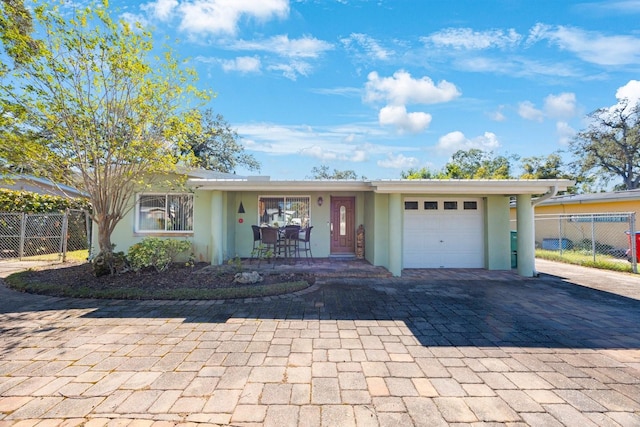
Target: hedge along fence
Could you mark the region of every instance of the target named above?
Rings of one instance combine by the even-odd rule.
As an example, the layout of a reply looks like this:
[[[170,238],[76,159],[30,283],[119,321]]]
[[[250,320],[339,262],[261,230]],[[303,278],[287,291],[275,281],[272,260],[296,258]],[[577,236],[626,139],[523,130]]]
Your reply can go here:
[[[0,212],[13,213],[63,213],[68,209],[91,211],[91,205],[88,199],[76,198],[68,198],[25,191],[12,190],[0,188]]]
[[[31,192],[0,189],[0,258],[46,257],[57,253],[64,261],[68,250],[88,249],[89,245],[90,222],[88,214],[91,206],[87,199],[71,199],[58,196],[46,195]]]

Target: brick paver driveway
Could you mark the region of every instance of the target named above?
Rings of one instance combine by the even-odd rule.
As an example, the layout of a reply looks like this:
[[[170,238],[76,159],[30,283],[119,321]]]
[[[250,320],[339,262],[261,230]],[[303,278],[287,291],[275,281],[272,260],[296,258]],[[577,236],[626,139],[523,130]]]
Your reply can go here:
[[[0,284],[0,425],[55,425],[61,423],[95,425],[149,425],[163,421],[242,425],[381,426],[437,425],[486,423],[553,426],[640,425],[640,299],[615,293],[616,281],[604,278],[597,289],[579,286],[549,275],[536,279],[435,280],[426,272],[401,279],[326,281],[298,294],[264,300],[219,302],[134,302],[58,299],[14,293]],[[640,280],[624,276],[632,292]],[[594,282],[598,272],[585,274]]]

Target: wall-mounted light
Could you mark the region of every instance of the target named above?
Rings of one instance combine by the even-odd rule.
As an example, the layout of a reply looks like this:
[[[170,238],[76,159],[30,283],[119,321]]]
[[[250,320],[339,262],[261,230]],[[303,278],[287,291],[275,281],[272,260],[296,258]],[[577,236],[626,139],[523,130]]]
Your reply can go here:
[[[319,198],[318,196],[317,202],[318,206],[322,206],[323,202],[324,201],[322,196],[320,196]]]
[[[245,212],[245,211],[242,201],[241,201],[239,205],[238,212],[238,214],[244,214]]]

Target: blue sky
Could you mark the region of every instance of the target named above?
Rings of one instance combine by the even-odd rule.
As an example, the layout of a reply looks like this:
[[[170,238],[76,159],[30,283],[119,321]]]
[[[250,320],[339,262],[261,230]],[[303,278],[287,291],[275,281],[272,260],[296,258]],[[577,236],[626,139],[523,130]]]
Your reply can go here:
[[[262,163],[260,174],[279,179],[305,179],[314,166],[324,165],[341,170],[349,169],[366,178],[399,178],[402,170],[424,167],[439,170],[456,150],[477,148],[503,155],[544,156],[565,148],[576,131],[586,128],[585,115],[598,108],[612,106],[622,97],[640,100],[640,0],[601,1],[515,0],[480,1],[380,0],[189,0],[121,1],[112,2],[121,17],[149,24],[159,42],[180,39],[172,46],[200,73],[200,84],[218,93],[210,106],[237,130],[246,149]]]

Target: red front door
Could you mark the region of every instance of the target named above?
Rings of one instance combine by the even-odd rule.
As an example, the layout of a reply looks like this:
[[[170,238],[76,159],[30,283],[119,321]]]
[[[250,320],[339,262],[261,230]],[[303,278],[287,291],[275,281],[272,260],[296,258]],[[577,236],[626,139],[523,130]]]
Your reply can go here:
[[[335,197],[331,196],[331,221],[330,225],[331,243],[330,248],[332,254],[351,254],[355,253],[355,197]]]

